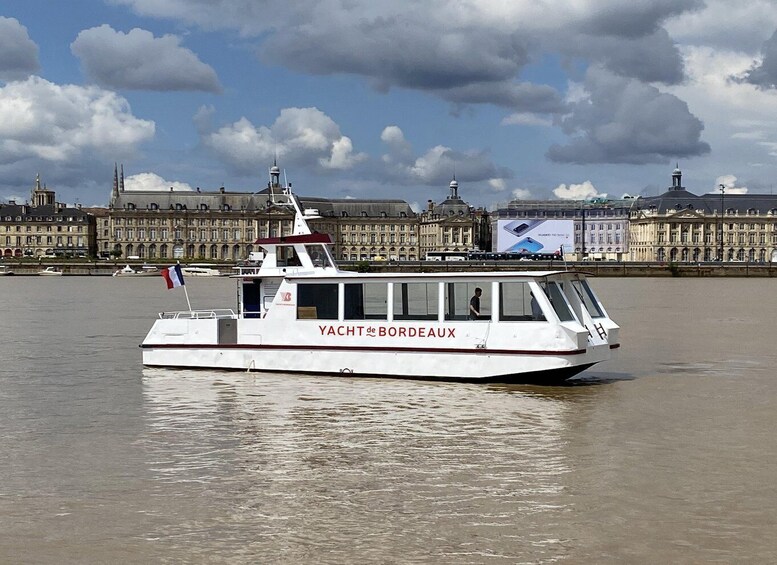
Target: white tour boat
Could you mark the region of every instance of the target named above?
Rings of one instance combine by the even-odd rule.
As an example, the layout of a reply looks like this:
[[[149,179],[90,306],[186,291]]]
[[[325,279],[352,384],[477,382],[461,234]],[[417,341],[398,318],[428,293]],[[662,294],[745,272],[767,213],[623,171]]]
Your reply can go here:
[[[59,267],[51,266],[47,266],[36,274],[43,276],[60,276],[64,273],[62,271]]]
[[[260,267],[237,274],[237,309],[196,310],[161,313],[141,344],[143,365],[159,367],[204,368],[359,376],[377,376],[476,381],[555,383],[567,379],[595,364],[609,359],[619,344],[619,327],[611,320],[581,271],[416,273],[358,273],[338,270],[332,253],[330,236],[311,232],[297,199],[285,188],[283,197],[295,210],[294,235],[257,240],[266,254]],[[472,296],[479,295],[479,316],[472,312],[478,304]],[[277,187],[278,175],[274,166],[272,177]]]
[[[5,265],[0,265],[0,276],[7,276],[14,275],[14,271],[9,267]]]

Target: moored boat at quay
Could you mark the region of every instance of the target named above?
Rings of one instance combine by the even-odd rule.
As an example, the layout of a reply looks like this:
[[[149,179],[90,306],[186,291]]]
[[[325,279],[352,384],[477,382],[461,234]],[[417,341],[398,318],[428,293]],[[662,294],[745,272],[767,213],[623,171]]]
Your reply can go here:
[[[332,254],[330,236],[311,232],[306,221],[313,216],[305,213],[289,190],[284,188],[278,202],[295,208],[294,232],[290,236],[257,240],[266,253],[261,266],[237,273],[238,301],[236,308],[161,313],[141,344],[144,366],[230,369],[256,371],[477,381],[557,383],[609,358],[619,346],[619,327],[611,320],[589,284],[585,272],[565,271],[421,273],[357,273],[338,269]],[[270,183],[280,190],[275,166]]]
[[[159,276],[159,271],[157,267],[149,265],[144,265],[139,269],[134,269],[129,265],[126,266],[113,272],[112,276],[117,277],[132,277]]]
[[[186,277],[205,277],[222,276],[222,273],[216,268],[209,265],[194,264],[187,266],[181,266],[181,270]]]

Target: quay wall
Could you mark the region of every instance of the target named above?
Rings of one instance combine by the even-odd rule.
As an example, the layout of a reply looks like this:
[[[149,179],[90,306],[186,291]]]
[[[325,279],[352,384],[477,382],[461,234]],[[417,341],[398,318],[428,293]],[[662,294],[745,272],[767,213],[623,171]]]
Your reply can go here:
[[[340,267],[347,270],[377,272],[440,272],[562,270],[566,268],[584,271],[600,277],[777,277],[777,263],[648,263],[626,262],[557,262],[531,261],[509,262],[499,261],[445,262],[427,261],[405,262],[373,262],[341,262]],[[158,263],[135,261],[50,261],[38,262],[3,259],[0,263],[13,271],[15,275],[35,275],[46,266],[56,266],[62,269],[65,276],[109,276],[126,265],[137,268],[144,264],[152,264],[160,268],[168,267],[172,262]],[[225,274],[233,272],[234,263],[212,263]]]

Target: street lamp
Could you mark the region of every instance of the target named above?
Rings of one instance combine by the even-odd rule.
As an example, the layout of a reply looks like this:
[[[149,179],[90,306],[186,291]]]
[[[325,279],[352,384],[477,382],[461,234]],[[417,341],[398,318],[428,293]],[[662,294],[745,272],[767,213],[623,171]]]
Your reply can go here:
[[[719,239],[719,259],[722,263],[724,260],[723,253],[724,255],[723,233],[724,231],[724,195],[725,187],[723,184],[719,184],[721,199],[721,210],[720,212],[721,220]]]

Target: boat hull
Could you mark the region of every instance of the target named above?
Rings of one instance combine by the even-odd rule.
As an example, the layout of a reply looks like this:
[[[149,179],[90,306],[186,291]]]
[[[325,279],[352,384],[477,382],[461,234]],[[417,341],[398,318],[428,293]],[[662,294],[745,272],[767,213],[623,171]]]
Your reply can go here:
[[[530,382],[550,384],[564,381],[595,364],[611,357],[610,346],[598,346],[579,351],[556,352],[548,351],[520,352],[490,351],[486,349],[462,350],[371,350],[364,348],[349,349],[343,348],[238,345],[224,346],[168,345],[143,345],[143,365],[154,367],[217,369],[347,376],[406,378],[428,380],[453,380],[471,382]]]

